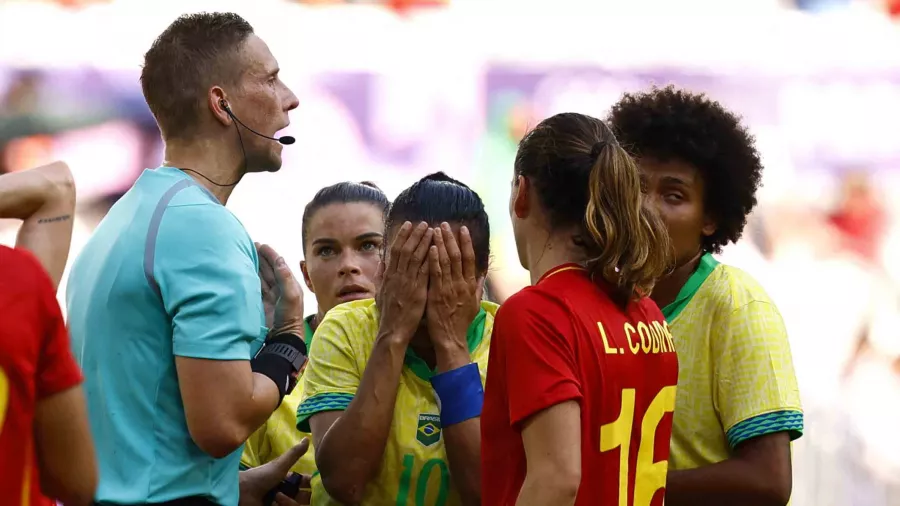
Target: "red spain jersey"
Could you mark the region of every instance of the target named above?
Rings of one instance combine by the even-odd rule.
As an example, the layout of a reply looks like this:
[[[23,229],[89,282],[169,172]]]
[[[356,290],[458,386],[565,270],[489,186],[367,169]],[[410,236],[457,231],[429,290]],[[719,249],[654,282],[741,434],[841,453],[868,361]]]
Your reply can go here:
[[[81,380],[80,371],[72,356],[67,333],[51,280],[36,259],[26,252],[0,246],[0,496],[3,505],[18,506],[41,506],[54,504],[41,495],[34,442],[34,421],[36,404],[47,397],[78,385]]]
[[[611,300],[608,286],[594,283],[583,268],[570,263],[551,270],[536,284],[515,294],[499,310],[494,325],[482,417],[482,499],[485,506],[514,506],[526,476],[526,460],[521,431],[524,422],[536,413],[566,401],[577,400],[581,409],[581,443],[582,477],[575,505],[592,506],[662,506],[664,496],[678,369],[672,339],[660,310],[648,297],[631,303],[624,311]]]

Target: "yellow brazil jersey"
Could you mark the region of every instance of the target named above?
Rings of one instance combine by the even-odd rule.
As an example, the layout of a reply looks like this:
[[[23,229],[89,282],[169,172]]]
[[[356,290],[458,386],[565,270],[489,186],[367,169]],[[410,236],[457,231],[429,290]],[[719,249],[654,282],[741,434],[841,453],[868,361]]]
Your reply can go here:
[[[441,430],[439,410],[430,381],[433,371],[411,350],[407,350],[406,363],[401,374],[392,423],[379,475],[368,484],[362,506],[459,506],[461,500],[450,479],[449,468]],[[334,308],[317,328],[310,353],[310,360],[304,374],[304,396],[297,414],[298,428],[309,432],[309,418],[316,413],[346,409],[356,392],[373,348],[378,329],[378,311],[373,299],[343,304]],[[483,301],[481,311],[469,329],[468,342],[471,357],[479,366],[483,384],[485,379],[493,320],[498,306]],[[317,506],[340,504],[330,498],[319,480],[312,480],[312,505]]]
[[[302,398],[302,376],[293,391],[284,398],[281,404],[261,427],[253,433],[246,443],[242,454],[241,463],[242,468],[251,468],[265,464],[277,458],[299,443],[305,437],[309,438],[310,446],[307,452],[292,468],[293,472],[304,474],[313,474],[316,470],[311,434],[301,432],[296,429],[296,412]],[[312,315],[306,319],[305,339],[308,351],[311,345],[313,333],[309,324]]]
[[[742,270],[718,263],[710,254],[706,254],[673,303],[663,308],[679,359],[679,371],[670,458],[670,469],[690,469],[726,460],[738,444],[752,438],[776,432],[788,432],[792,440],[801,436],[803,429],[803,414],[787,335],[781,315],[760,285]]]

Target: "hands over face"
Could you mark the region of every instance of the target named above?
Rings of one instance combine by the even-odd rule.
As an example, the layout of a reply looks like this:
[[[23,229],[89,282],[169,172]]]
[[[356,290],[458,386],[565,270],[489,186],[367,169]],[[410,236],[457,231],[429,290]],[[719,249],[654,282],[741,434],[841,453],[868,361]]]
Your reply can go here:
[[[423,317],[427,298],[429,264],[427,260],[429,247],[432,243],[433,229],[429,228],[423,221],[414,227],[410,222],[405,222],[400,228],[390,247],[386,265],[383,261],[379,267],[380,289],[376,298],[380,314],[380,333],[390,333],[408,342],[413,336]]]
[[[430,337],[435,346],[439,369],[455,368],[469,362],[469,353],[466,332],[478,313],[483,290],[483,276],[477,276],[476,261],[473,243],[468,229],[464,226],[460,228],[458,244],[449,224],[443,222],[440,227],[435,229],[433,243],[429,250],[428,258],[429,268],[429,286],[427,294],[426,318]],[[456,358],[458,363],[441,365],[442,357],[446,359]]]

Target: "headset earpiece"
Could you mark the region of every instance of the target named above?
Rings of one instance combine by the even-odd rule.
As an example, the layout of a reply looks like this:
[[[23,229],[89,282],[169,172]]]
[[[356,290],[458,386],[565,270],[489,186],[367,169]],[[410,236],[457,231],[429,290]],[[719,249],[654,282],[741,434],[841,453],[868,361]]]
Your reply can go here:
[[[220,99],[219,104],[223,109],[228,110],[230,109],[228,104],[227,103],[224,99]]]

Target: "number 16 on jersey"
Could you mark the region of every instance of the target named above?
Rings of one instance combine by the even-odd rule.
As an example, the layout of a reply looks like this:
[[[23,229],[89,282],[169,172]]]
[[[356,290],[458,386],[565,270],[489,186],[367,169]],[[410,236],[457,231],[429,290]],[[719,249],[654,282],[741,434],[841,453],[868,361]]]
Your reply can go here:
[[[600,451],[605,452],[619,448],[618,499],[618,506],[650,506],[652,500],[657,491],[665,487],[668,464],[668,460],[654,461],[654,453],[657,429],[665,414],[674,412],[676,386],[667,386],[658,392],[643,415],[635,412],[636,388],[624,388],[621,393],[621,409],[616,420],[601,427],[600,436]],[[634,485],[633,494],[629,494],[630,454],[634,424],[640,424],[640,438],[637,443],[638,451],[634,473]]]

